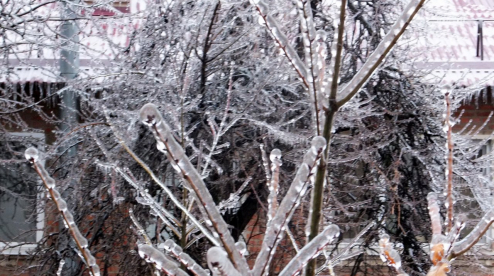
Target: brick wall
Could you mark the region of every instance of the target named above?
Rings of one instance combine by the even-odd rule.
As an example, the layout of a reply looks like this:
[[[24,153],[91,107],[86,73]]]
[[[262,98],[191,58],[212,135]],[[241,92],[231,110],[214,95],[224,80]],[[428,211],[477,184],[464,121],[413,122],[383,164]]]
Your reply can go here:
[[[109,210],[109,214],[103,219],[94,215],[89,215],[75,223],[90,242],[92,238],[96,228],[102,229],[96,232],[100,239],[104,239],[111,236],[115,242],[111,248],[103,248],[96,238],[94,243],[90,245],[91,250],[96,256],[103,275],[126,275],[125,267],[129,264],[129,259],[134,259],[137,255],[131,251],[135,246],[135,235],[129,227],[126,235],[119,236],[114,234],[114,230],[119,227],[112,224],[116,221],[121,221],[125,218],[128,218],[128,207],[123,204]],[[29,255],[14,255],[0,254],[0,276],[12,276],[16,275],[25,276],[38,275],[51,269],[35,256]],[[27,124],[27,128],[29,132],[35,131],[45,134],[45,142],[52,145],[55,141],[55,135],[53,131],[58,127],[52,123],[48,123],[44,114],[57,116],[59,112],[58,106],[55,100],[49,99],[44,102],[43,114],[27,109],[16,114]],[[51,200],[47,199],[44,211],[44,222],[43,237],[47,237],[43,241],[42,248],[48,248],[55,249],[58,247],[56,237],[62,224],[60,213],[55,207]],[[21,128],[17,128],[5,121],[0,121],[6,132],[25,132],[26,130]],[[34,101],[39,101],[42,97],[46,97],[46,93],[44,94],[40,93],[39,87],[35,83],[32,90]],[[86,208],[94,208],[93,213],[96,214],[101,210],[96,210],[101,207],[97,202],[93,202]],[[103,193],[99,201],[108,201],[107,194]],[[142,269],[144,276],[146,269]],[[87,271],[83,274],[89,275]],[[104,225],[99,225],[102,221]],[[55,174],[54,179],[58,178]],[[16,87],[20,89],[21,85]]]

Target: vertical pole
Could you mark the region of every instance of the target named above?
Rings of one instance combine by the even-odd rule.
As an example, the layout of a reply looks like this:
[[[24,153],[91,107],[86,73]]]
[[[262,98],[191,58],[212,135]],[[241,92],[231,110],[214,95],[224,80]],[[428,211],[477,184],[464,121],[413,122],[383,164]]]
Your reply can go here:
[[[59,67],[60,65],[60,74],[67,82],[76,78],[79,72],[79,28],[75,19],[77,15],[76,11],[77,5],[80,0],[67,0],[62,3],[63,7],[62,14],[62,23],[60,32],[62,39]],[[63,122],[62,129],[66,131],[77,122],[77,103],[75,91],[68,89],[62,95],[62,102],[64,107],[61,112],[61,118]]]
[[[79,70],[79,28],[76,21],[77,14],[76,9],[80,0],[61,0],[62,9],[61,14],[62,23],[60,27],[61,45],[59,65],[60,73],[61,77],[63,77],[66,84],[77,77]],[[62,103],[60,117],[62,123],[61,128],[66,134],[74,127],[78,120],[78,108],[76,91],[69,89],[62,93],[61,98]],[[65,263],[64,275],[74,275],[80,265],[78,261],[68,257],[63,260]],[[70,147],[65,153],[67,159],[72,159],[77,155],[76,147]],[[75,186],[75,183],[70,182],[69,186]],[[67,196],[65,192],[63,196]],[[73,242],[69,239],[69,243]]]

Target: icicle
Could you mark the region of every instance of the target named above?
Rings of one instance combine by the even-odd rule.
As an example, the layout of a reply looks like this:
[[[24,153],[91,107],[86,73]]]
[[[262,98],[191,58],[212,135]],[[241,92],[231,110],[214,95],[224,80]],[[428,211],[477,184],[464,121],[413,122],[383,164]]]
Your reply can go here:
[[[62,259],[59,264],[59,267],[56,274],[58,275],[56,276],[61,276],[62,274],[63,267],[65,263],[65,261],[66,260]]]
[[[271,165],[271,171],[272,175],[271,180],[268,187],[270,192],[268,199],[269,208],[268,215],[268,221],[272,219],[274,216],[278,207],[278,201],[279,179],[279,175],[281,163],[281,151],[278,149],[273,149],[270,155]]]

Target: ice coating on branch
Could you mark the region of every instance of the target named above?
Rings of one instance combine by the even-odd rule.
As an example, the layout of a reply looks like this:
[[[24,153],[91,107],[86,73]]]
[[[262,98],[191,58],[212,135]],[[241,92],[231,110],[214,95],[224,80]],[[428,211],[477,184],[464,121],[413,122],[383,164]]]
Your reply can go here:
[[[241,241],[237,242],[236,241],[235,245],[237,249],[242,255],[246,255],[247,251],[247,246],[245,242]]]
[[[260,15],[260,21],[265,21],[267,28],[284,54],[302,79],[306,79],[308,75],[308,70],[304,63],[300,58],[295,50],[288,42],[288,40],[284,34],[279,30],[281,30],[276,21],[269,13],[268,5],[265,1],[261,0],[250,1],[257,9]]]
[[[73,233],[74,238],[79,244],[82,248],[87,248],[88,246],[88,242],[86,238],[81,234],[78,228],[73,228],[71,232]]]
[[[187,187],[200,203],[199,205],[203,210],[206,216],[210,221],[214,222],[212,226],[216,232],[213,233],[214,236],[219,238],[228,255],[235,263],[237,268],[244,274],[248,274],[248,266],[244,257],[236,250],[234,240],[230,233],[228,226],[225,222],[205,184],[200,174],[192,164],[179,143],[175,139],[169,127],[164,120],[154,104],[148,103],[141,108],[140,117],[144,124],[148,125],[153,133],[156,140],[165,144],[167,149],[166,154],[170,162],[181,176],[182,176]]]
[[[166,151],[166,147],[164,143],[160,142],[157,142],[157,148],[159,151],[164,152]]]
[[[171,190],[153,173],[151,171],[150,175],[153,180],[161,187],[170,198],[171,201],[183,212],[187,215],[192,223],[215,245],[219,245],[219,243],[213,236],[189,211],[173,194]],[[119,167],[115,167],[115,169],[126,181],[140,192],[143,197],[153,198],[149,194],[136,183]],[[173,220],[174,216],[167,211],[158,203],[155,200],[151,207],[159,216],[165,223],[168,221],[163,215],[165,215]],[[141,163],[146,170],[151,170],[139,159]],[[168,225],[172,230],[174,227],[170,222]]]
[[[390,266],[394,267],[399,273],[402,272],[401,263],[401,258],[399,254],[393,247],[392,243],[389,242],[389,235],[385,234],[383,235],[382,235],[379,241],[380,252],[380,256],[383,262],[387,263]],[[403,274],[406,275],[408,274]]]
[[[140,110],[140,119],[145,125],[150,126],[154,125],[156,123],[156,119],[161,117],[155,105],[151,103],[148,103],[143,106]]]
[[[58,207],[60,211],[65,213],[66,211],[67,213],[68,207],[66,201],[60,198],[58,202]]]
[[[27,160],[36,165],[34,166],[40,168],[39,172],[42,179],[45,185],[48,189],[51,189],[55,187],[55,181],[48,173],[40,163],[39,165],[39,152],[36,148],[32,147],[29,147],[25,152],[25,156]]]
[[[152,205],[153,203],[152,199],[151,199],[147,197],[142,197],[138,196],[135,198],[138,203],[144,205]]]
[[[39,153],[37,149],[33,147],[29,147],[31,148],[26,149],[25,153],[25,157],[28,161],[32,162],[36,162],[37,161],[39,157]]]
[[[94,258],[89,250],[90,249],[85,248],[84,251],[87,257],[87,262],[89,266],[93,266],[96,265],[96,259]]]
[[[443,85],[440,90],[441,90],[442,94],[445,95],[449,93],[450,93],[451,89],[452,90],[450,85]]]
[[[307,164],[311,163],[318,154],[320,154],[320,151],[324,150],[324,149],[326,145],[326,140],[321,136],[316,136],[312,141],[311,143],[311,147],[304,156],[304,158],[303,162]]]
[[[310,88],[313,91],[320,91],[320,83],[315,80],[319,77],[321,82],[324,78],[324,76],[320,76],[320,69],[323,65],[319,63],[324,61],[325,56],[320,59],[318,53],[318,46],[319,42],[316,42],[316,31],[312,13],[312,9],[310,1],[298,0],[297,4],[300,21],[300,25],[302,33],[302,39],[304,46],[305,59],[306,63],[307,71],[307,78],[310,83],[311,81]]]
[[[324,137],[320,136],[317,136],[312,140],[311,145],[311,150],[322,151],[326,146],[326,140]]]
[[[52,188],[56,187],[55,186],[55,180],[52,178],[48,176],[45,179],[46,186],[51,189]]]
[[[214,276],[243,276],[235,268],[229,259],[227,254],[223,248],[219,247],[213,247],[208,250],[207,255],[207,260],[208,266],[210,270]]]
[[[75,224],[75,222],[72,214],[70,213],[72,212],[66,211],[68,212],[64,212],[65,221],[66,221],[69,226],[74,226]]]
[[[449,267],[446,263],[442,263],[442,264],[436,266],[432,266],[430,269],[430,270],[427,275],[428,276],[447,276],[447,272],[451,271],[450,270]]]
[[[284,231],[283,231],[293,212],[300,203],[300,199],[304,196],[307,186],[310,181],[310,176],[312,168],[315,167],[317,161],[326,144],[326,140],[322,137],[318,136],[312,140],[311,147],[304,156],[303,162],[300,165],[287,193],[280,204],[273,219],[268,223],[261,250],[258,255],[253,270],[254,275],[263,275],[267,270],[268,265],[273,255],[280,240],[282,239]]]
[[[310,242],[300,250],[297,254],[287,265],[279,275],[282,276],[288,276],[295,275],[297,272],[302,270],[306,263],[315,257],[323,251],[326,245],[327,245],[340,235],[340,228],[336,225],[333,224],[328,226],[320,233]]]
[[[271,178],[271,176],[269,164],[267,155],[265,150],[264,149],[264,145],[262,144],[261,143],[260,147],[263,164],[265,172],[266,178],[266,182],[269,183]]]
[[[447,275],[444,273],[449,272],[449,262],[447,254],[451,245],[449,241],[442,233],[442,229],[439,210],[439,206],[437,196],[433,191],[427,195],[429,214],[431,219],[432,235],[432,239],[430,245],[430,257],[433,265],[427,275],[431,276],[434,275]]]
[[[271,162],[279,162],[280,166],[281,164],[281,157],[282,155],[280,150],[279,149],[275,149],[271,151],[270,158]]]
[[[57,276],[61,276],[61,274],[63,269],[64,263],[65,265],[65,261],[63,258],[59,263],[59,267],[57,271],[57,275],[56,273]]]
[[[61,195],[60,194],[56,189],[52,189],[51,194],[50,194],[53,200],[57,201],[57,202],[61,199]]]
[[[399,253],[393,248],[393,244],[389,242],[389,235],[385,234],[383,235],[382,235],[379,241],[380,252],[380,256],[383,262],[387,263],[390,266],[394,267],[398,273],[397,276],[408,276],[408,274],[404,272],[403,268],[401,266],[401,258]]]
[[[491,210],[486,213],[470,233],[464,238],[460,241],[453,244],[453,252],[458,253],[467,249],[470,245],[474,244],[477,240],[489,227],[494,221],[494,208],[491,209]]]
[[[437,200],[437,195],[433,192],[432,192],[427,195],[429,214],[431,219],[431,223],[432,231],[433,235],[441,235],[442,233],[441,218],[440,220],[439,206]]]
[[[65,224],[68,229],[78,248],[82,254],[82,258],[89,267],[92,275],[99,276],[100,274],[99,268],[94,257],[88,249],[88,241],[82,234],[75,223],[73,216],[68,209],[67,202],[62,198],[60,193],[56,190],[55,181],[46,170],[43,164],[39,162],[39,154],[36,148],[28,148],[25,153],[26,159],[32,162],[34,167],[41,178],[45,187],[61,214]]]
[[[91,268],[93,272],[91,272],[93,276],[98,276],[102,275],[100,273],[100,269],[98,265],[96,264],[92,266],[91,267]]]
[[[341,93],[339,93],[337,100],[340,101],[348,101],[355,95],[359,88],[363,86],[376,71],[378,66],[384,59],[395,42],[401,35],[406,25],[405,23],[410,21],[414,12],[418,10],[423,2],[418,0],[412,0],[405,8],[403,12],[377,47],[357,73],[347,85],[343,87]]]
[[[161,252],[157,249],[150,245],[144,244],[138,244],[138,250],[139,256],[145,260],[149,263],[153,263],[157,269],[164,272],[168,275],[187,276],[188,274],[181,270],[177,264],[168,258]]]

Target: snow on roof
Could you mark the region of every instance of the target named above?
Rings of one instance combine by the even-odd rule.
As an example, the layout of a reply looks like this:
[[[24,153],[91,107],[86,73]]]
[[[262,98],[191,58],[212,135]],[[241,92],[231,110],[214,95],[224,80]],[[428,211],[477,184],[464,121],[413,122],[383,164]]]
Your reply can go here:
[[[426,8],[429,9],[432,14],[436,14],[437,18],[447,18],[457,20],[467,20],[490,19],[494,19],[494,1],[490,0],[431,0],[426,4]]]
[[[422,21],[426,22],[422,28],[415,29],[410,44],[412,49],[410,54],[415,60],[413,67],[428,70],[427,80],[433,83],[444,83],[464,86],[479,85],[494,85],[494,0],[430,0],[425,4]],[[117,51],[113,51],[115,47],[126,47],[129,43],[130,34],[141,24],[141,20],[131,20],[125,17],[115,20],[102,18],[87,25],[82,26],[80,35],[81,49],[81,66],[83,61],[106,60],[113,60]],[[46,70],[42,70],[33,62],[31,68],[26,61],[8,70],[11,74],[8,80],[15,82],[32,81],[54,82],[62,80],[59,76]],[[147,7],[140,0],[129,0],[130,14],[138,13]],[[45,50],[41,59],[56,60],[60,57],[57,49],[53,51]],[[479,25],[482,30],[482,39],[483,45],[479,45]],[[7,80],[2,70],[0,82]],[[37,56],[31,48],[28,55]],[[58,67],[52,66],[53,72],[57,71]],[[40,12],[49,12],[55,10],[52,6],[49,11]],[[20,57],[27,60],[31,57]],[[94,70],[89,71],[96,74]]]

